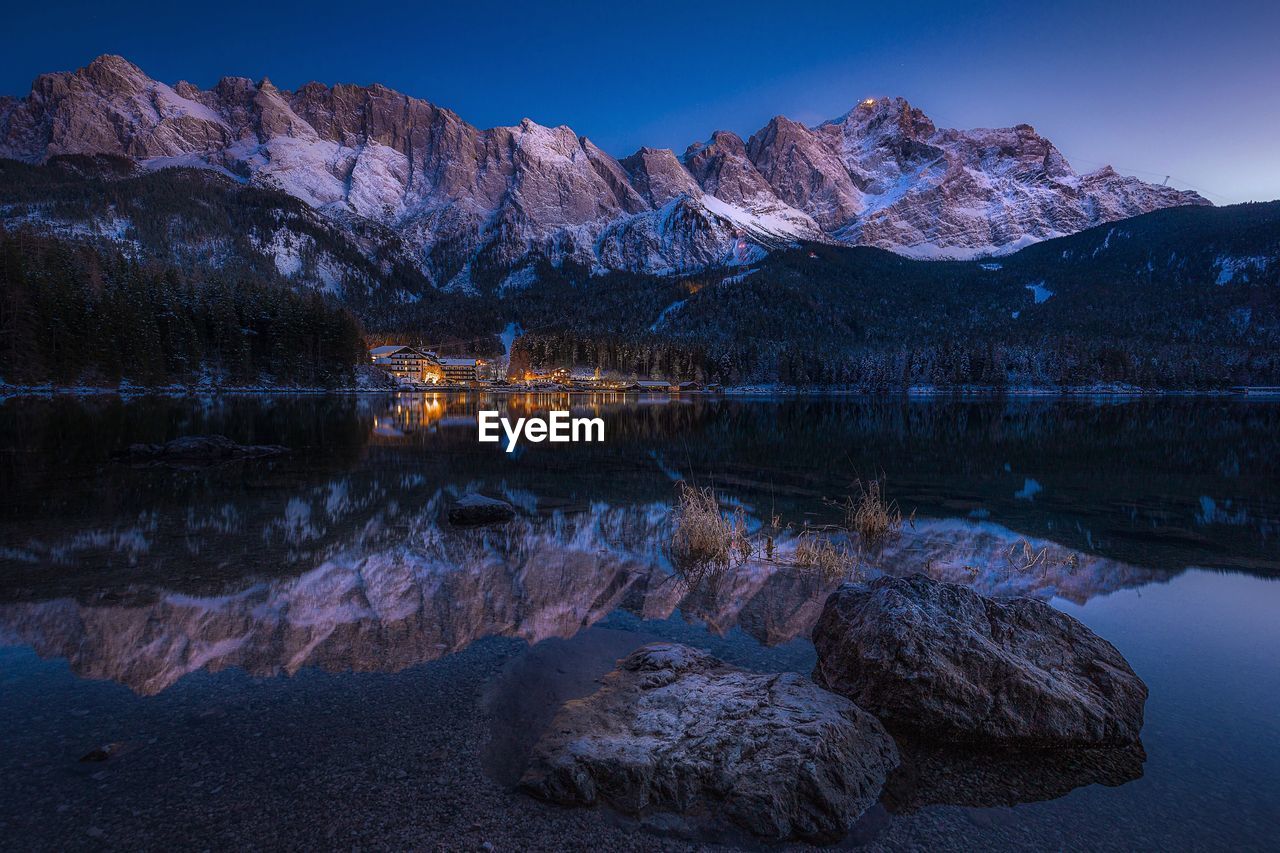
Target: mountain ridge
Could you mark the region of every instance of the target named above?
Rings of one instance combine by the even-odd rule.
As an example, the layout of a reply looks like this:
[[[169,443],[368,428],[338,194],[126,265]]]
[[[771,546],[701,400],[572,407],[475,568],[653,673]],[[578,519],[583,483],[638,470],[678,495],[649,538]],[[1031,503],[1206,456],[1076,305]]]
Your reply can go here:
[[[9,318],[0,343],[0,379],[21,385],[92,383],[120,375],[135,383],[199,383],[205,375],[252,382],[257,370],[307,372],[305,353],[346,354],[353,322],[331,323],[345,311],[358,317],[373,342],[409,342],[442,352],[496,355],[509,350],[513,364],[549,367],[589,365],[627,375],[884,391],[913,387],[1078,388],[1094,384],[1187,390],[1280,384],[1280,202],[1161,210],[1030,246],[997,260],[918,261],[874,247],[807,242],[771,251],[745,266],[720,266],[682,275],[606,272],[539,260],[528,276],[501,289],[468,295],[438,289],[411,262],[410,251],[389,228],[358,218],[345,227],[290,195],[244,183],[206,169],[142,170],[129,159],[63,154],[40,166],[0,160],[0,237],[13,251],[0,275],[0,317]],[[283,335],[248,332],[263,307],[293,319]],[[686,198],[676,195],[664,209],[673,221],[686,215]],[[524,331],[512,348],[496,334],[512,326]]]
[[[1011,252],[1024,245],[1163,207],[1209,203],[1197,195],[1124,177],[1109,168],[1078,175],[1058,150],[1029,125],[965,131],[938,129],[925,113],[902,99],[865,99],[840,118],[810,127],[778,115],[748,139],[721,130],[682,153],[645,147],[618,160],[566,126],[547,128],[527,118],[512,126],[478,129],[447,108],[381,86],[305,84],[292,92],[241,77],[225,77],[209,89],[157,82],[122,57],[102,56],[80,70],[39,75],[27,97],[0,100],[0,156],[37,164],[66,153],[124,156],[150,170],[180,165],[216,170],[238,181],[286,192],[346,228],[361,220],[394,230],[417,268],[438,288],[467,293],[518,286],[542,262],[594,270],[676,274],[757,260],[772,249],[804,240],[849,245],[873,245],[916,258],[964,258]]]

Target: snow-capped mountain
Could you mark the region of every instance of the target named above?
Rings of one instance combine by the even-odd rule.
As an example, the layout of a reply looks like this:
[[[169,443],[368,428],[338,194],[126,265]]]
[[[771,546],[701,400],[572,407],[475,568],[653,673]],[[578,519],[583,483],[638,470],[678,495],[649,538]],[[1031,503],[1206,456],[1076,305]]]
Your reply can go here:
[[[1164,207],[1208,203],[1198,195],[1121,176],[1109,168],[1077,175],[1057,149],[1029,126],[962,131],[941,129],[902,99],[865,100],[842,118],[811,128],[778,116],[747,141],[721,130],[678,157],[671,151],[645,148],[619,161],[567,127],[547,128],[527,119],[514,126],[479,130],[445,108],[378,86],[308,84],[293,92],[243,78],[226,77],[210,89],[159,83],[121,57],[102,56],[79,71],[41,75],[25,99],[0,98],[0,156],[36,163],[67,153],[127,156],[146,169],[185,166],[216,170],[239,182],[281,190],[311,206],[344,228],[389,227],[419,267],[438,287],[469,291],[480,281],[518,287],[538,260],[603,269],[671,273],[755,260],[770,249],[803,239],[881,247],[921,259],[1007,253],[1030,243]]]

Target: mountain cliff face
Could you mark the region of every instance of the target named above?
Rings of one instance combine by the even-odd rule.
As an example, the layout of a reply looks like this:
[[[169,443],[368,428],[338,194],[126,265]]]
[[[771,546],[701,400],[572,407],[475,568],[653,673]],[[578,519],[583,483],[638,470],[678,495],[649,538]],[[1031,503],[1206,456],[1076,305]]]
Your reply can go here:
[[[105,154],[130,158],[146,169],[182,166],[216,170],[239,182],[285,191],[346,228],[375,224],[393,230],[435,286],[469,292],[480,282],[519,287],[537,262],[570,263],[591,269],[675,273],[716,265],[750,262],[772,248],[802,239],[883,247],[912,257],[966,257],[1010,252],[1029,243],[1163,207],[1208,203],[1197,195],[1120,176],[1109,168],[1083,175],[1075,173],[1060,152],[1029,126],[965,131],[940,129],[903,99],[865,100],[842,118],[811,128],[779,116],[746,141],[722,130],[677,158],[671,151],[645,148],[619,161],[567,127],[547,128],[527,119],[514,126],[478,130],[447,109],[381,87],[310,83],[293,92],[231,76],[209,89],[159,83],[123,58],[104,55],[79,71],[41,75],[26,98],[0,100],[0,156],[35,163],[66,154]]]

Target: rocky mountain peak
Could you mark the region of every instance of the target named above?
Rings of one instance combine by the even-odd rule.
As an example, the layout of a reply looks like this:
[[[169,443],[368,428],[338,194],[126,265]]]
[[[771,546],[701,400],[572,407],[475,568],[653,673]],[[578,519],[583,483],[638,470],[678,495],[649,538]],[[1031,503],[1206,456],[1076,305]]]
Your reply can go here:
[[[700,196],[702,191],[693,177],[671,150],[643,147],[620,162],[638,193],[653,207],[661,207],[679,195]]]
[[[726,131],[716,131],[707,142],[694,145],[687,149],[682,162],[704,191],[731,204],[748,206],[762,202],[778,202],[778,198],[766,179],[758,171],[748,155],[746,143],[737,134]]]
[[[809,128],[779,115],[750,138],[747,149],[751,162],[782,202],[811,216],[824,231],[837,228],[857,216],[864,206],[863,195],[837,150],[825,144],[818,134]]]
[[[107,92],[121,93],[143,91],[151,81],[140,68],[122,57],[115,55],[103,55],[96,58],[83,69],[73,73]]]
[[[934,123],[923,111],[913,106],[903,97],[866,98],[841,117],[826,123],[845,126],[847,134],[867,135],[873,133],[892,132],[911,139],[921,139],[930,137],[936,130]]]
[[[206,91],[184,81],[168,87],[119,56],[102,56],[78,71],[41,75],[25,98],[0,100],[0,155],[36,163],[61,154],[125,156],[146,169],[180,166],[216,169],[295,196],[346,228],[363,218],[392,227],[429,279],[467,289],[473,260],[498,271],[545,259],[558,264],[570,259],[591,268],[666,271],[745,262],[774,245],[801,238],[874,245],[917,257],[965,257],[1013,250],[1027,243],[1167,206],[1206,203],[1199,196],[1121,176],[1109,168],[1080,177],[1056,148],[1026,123],[1003,129],[939,130],[925,113],[902,98],[868,98],[840,118],[813,128],[779,115],[747,139],[722,129],[678,156],[666,149],[644,148],[619,161],[567,126],[548,128],[526,117],[514,126],[479,130],[451,111],[381,86],[307,84],[290,93],[266,80],[226,77]]]

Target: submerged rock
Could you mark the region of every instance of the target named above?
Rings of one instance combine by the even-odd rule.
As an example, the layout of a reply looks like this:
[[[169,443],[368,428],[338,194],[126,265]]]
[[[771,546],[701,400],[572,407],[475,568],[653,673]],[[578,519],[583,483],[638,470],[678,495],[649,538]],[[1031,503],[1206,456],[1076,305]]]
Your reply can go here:
[[[793,673],[763,674],[740,671],[698,650],[666,642],[647,644],[623,659],[594,695],[565,703],[536,747],[520,786],[537,796],[565,805],[608,805],[639,817],[656,816],[667,826],[673,813],[688,821],[684,828],[726,823],[768,839],[838,840],[879,796],[887,774],[898,764],[897,748],[878,721],[852,703]]]
[[[181,437],[162,444],[133,444],[121,456],[125,461],[175,463],[207,463],[281,455],[289,452],[287,447],[276,445],[241,445],[224,436],[218,435]]]
[[[504,501],[490,498],[477,494],[468,494],[455,501],[449,509],[448,516],[450,523],[457,525],[476,525],[505,522],[515,517],[515,511],[511,504]]]
[[[812,635],[818,658],[813,680],[877,715],[890,730],[914,732],[932,739],[957,742],[996,742],[1026,746],[1108,746],[1135,743],[1142,727],[1147,688],[1116,649],[1078,621],[1041,601],[1021,598],[996,602],[963,586],[938,582],[918,574],[904,578],[882,577],[866,585],[846,585],[831,594]]]
[[[137,748],[137,744],[124,742],[111,742],[98,747],[91,750],[80,758],[79,762],[102,762],[130,752]]]

